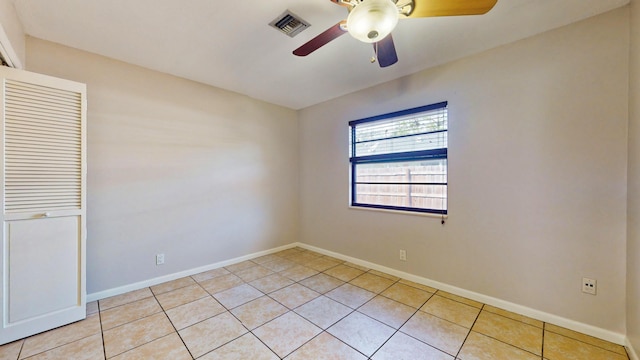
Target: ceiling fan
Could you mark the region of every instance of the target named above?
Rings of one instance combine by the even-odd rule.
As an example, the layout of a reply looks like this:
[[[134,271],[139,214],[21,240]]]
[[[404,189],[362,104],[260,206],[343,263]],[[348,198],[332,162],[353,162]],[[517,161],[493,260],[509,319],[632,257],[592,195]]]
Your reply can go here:
[[[498,0],[329,0],[336,4],[346,7],[349,13],[347,19],[336,24],[293,51],[293,55],[306,56],[347,32],[355,38],[363,42],[373,44],[375,57],[372,61],[378,60],[380,67],[385,67],[395,64],[398,60],[391,32],[395,27],[399,19],[427,17],[470,15],[478,15],[486,13],[493,8]]]

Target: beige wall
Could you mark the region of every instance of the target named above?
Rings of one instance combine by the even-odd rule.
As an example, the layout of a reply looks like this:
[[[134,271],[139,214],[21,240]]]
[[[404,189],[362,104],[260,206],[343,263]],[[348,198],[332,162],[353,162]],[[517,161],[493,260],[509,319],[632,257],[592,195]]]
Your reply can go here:
[[[302,110],[300,114],[301,178],[301,241],[319,247],[619,333],[625,334],[626,189],[628,94],[628,7],[461,60]],[[348,120],[449,100],[449,219],[444,227],[437,218],[348,209]],[[585,276],[598,279],[599,292],[597,297],[581,293],[581,279]],[[407,249],[408,262],[398,261],[398,249]]]
[[[4,44],[7,51],[9,51],[13,62],[17,60],[20,64],[13,64],[19,68],[25,64],[25,35],[23,31],[22,26],[19,20],[12,0],[0,0],[0,32],[3,32],[10,44]]]
[[[640,351],[640,0],[631,0],[631,41],[629,110],[628,187],[628,210],[627,217],[628,221],[627,230],[628,234],[627,241],[627,335],[635,350]]]
[[[88,294],[198,267],[291,243],[297,241],[298,159],[297,124],[295,111],[253,100],[247,97],[40,40],[27,38],[28,70],[86,83],[88,88],[88,233],[87,246]],[[165,253],[166,263],[162,266],[155,266],[155,253]]]

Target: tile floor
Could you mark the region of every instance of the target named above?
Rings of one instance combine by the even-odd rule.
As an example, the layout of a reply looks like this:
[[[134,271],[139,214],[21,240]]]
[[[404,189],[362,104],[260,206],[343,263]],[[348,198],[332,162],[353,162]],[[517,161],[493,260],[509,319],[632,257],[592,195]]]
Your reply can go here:
[[[624,347],[392,276],[299,248],[295,248],[91,303],[85,320],[0,347],[0,360],[81,359],[168,359],[172,360],[193,359],[211,360],[218,359],[348,359],[513,360],[523,359],[572,360],[628,360]]]

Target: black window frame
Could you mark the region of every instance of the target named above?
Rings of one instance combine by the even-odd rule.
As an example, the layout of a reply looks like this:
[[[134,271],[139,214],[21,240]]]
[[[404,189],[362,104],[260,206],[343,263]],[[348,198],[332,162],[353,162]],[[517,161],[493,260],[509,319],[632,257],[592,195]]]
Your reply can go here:
[[[368,123],[379,121],[430,111],[442,109],[448,110],[448,101],[444,101],[437,103],[418,107],[370,117],[351,121],[348,123],[350,128],[350,185],[351,186],[350,203],[351,207],[367,208],[424,213],[442,215],[448,215],[448,140],[446,148],[441,148],[426,150],[389,153],[374,155],[356,156],[356,128],[358,124]],[[357,196],[356,187],[359,183],[355,181],[356,165],[360,164],[377,163],[396,163],[408,161],[423,160],[440,160],[442,159],[446,160],[446,182],[442,183],[417,183],[420,185],[442,185],[446,186],[445,204],[444,209],[435,209],[360,203],[356,201]],[[447,132],[447,139],[449,127],[447,118],[447,130],[436,130],[424,134],[428,134],[442,132]]]

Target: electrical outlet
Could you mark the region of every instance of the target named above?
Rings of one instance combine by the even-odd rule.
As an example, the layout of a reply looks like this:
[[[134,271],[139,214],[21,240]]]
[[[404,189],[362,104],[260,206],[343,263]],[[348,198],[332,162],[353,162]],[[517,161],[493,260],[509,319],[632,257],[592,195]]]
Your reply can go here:
[[[163,253],[161,254],[157,254],[156,257],[156,265],[160,265],[164,264],[165,259],[165,255]]]
[[[582,281],[582,292],[589,294],[596,295],[597,285],[597,280],[588,278],[583,278]]]
[[[399,257],[401,261],[406,261],[407,259],[407,257],[406,250],[402,249],[400,249],[400,253]]]

